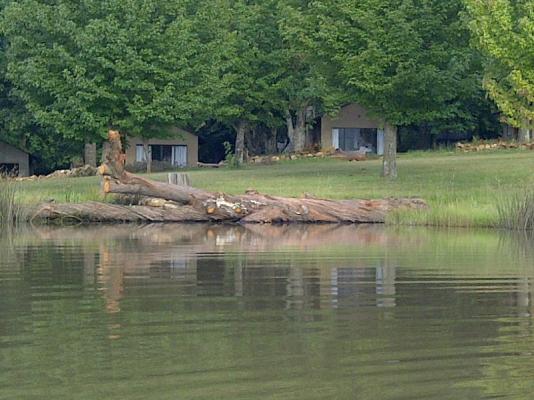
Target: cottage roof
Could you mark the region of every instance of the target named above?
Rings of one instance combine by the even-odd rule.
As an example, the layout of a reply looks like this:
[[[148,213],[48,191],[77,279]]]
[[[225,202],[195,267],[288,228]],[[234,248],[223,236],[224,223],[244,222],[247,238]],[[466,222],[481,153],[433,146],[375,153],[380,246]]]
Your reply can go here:
[[[15,146],[5,141],[0,139],[0,144],[4,144],[4,145],[8,146],[25,153],[29,155],[31,155],[31,153],[24,149],[18,146]]]

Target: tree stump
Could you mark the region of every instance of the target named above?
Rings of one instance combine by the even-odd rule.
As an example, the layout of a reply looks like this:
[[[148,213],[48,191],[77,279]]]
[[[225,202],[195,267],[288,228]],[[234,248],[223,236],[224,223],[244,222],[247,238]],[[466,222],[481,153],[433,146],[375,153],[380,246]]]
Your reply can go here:
[[[184,173],[171,172],[173,173],[168,173],[168,184],[174,185],[185,186],[190,187],[191,185],[192,187],[190,178],[188,174]]]

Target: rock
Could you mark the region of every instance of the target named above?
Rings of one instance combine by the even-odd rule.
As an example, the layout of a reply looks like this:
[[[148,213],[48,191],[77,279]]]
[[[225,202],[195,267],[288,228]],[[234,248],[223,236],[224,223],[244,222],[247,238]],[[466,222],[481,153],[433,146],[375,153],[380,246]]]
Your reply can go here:
[[[82,177],[95,176],[97,173],[97,168],[93,167],[89,165],[84,166],[68,170],[57,170],[44,177],[47,178],[55,178],[76,177]]]

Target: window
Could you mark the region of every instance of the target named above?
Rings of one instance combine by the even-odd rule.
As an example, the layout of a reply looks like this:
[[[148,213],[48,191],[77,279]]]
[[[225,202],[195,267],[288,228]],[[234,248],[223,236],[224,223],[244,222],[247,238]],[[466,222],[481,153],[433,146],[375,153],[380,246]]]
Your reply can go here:
[[[183,167],[187,166],[187,145],[149,145],[149,151],[152,161],[156,161],[168,163],[177,166]],[[146,162],[143,145],[136,145],[136,162]]]
[[[143,145],[136,145],[136,162],[145,162],[146,160],[144,149]],[[149,153],[150,151],[150,145],[149,147]]]
[[[0,176],[6,175],[7,176],[18,176],[19,174],[19,164],[17,163],[0,163]]]
[[[177,146],[172,146],[172,164],[178,166],[183,167],[187,166],[187,146],[183,145],[175,145]]]
[[[373,128],[336,128],[332,130],[332,144],[334,148],[343,150],[344,151],[362,151],[376,153],[377,151],[377,129]]]

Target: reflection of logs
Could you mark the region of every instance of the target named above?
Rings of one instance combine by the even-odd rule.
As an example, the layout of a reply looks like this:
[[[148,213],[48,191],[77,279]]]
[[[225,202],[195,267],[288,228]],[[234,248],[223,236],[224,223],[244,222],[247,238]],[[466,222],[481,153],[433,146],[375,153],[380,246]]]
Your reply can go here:
[[[427,207],[425,202],[420,199],[342,200],[337,201],[313,198],[287,198],[264,195],[251,191],[239,196],[210,192],[185,186],[179,186],[153,181],[131,174],[124,170],[124,156],[119,133],[111,130],[109,134],[110,147],[104,163],[98,170],[104,178],[103,187],[105,193],[137,195],[168,200],[182,205],[169,204],[162,207],[122,206],[97,203],[87,203],[78,205],[68,204],[48,204],[38,209],[34,214],[34,218],[49,219],[70,219],[82,221],[145,221],[149,222],[204,221],[224,221],[250,223],[318,222],[323,223],[349,222],[354,223],[382,223],[389,212],[396,209],[405,208],[418,209]]]
[[[286,248],[297,249],[327,248],[332,246],[369,247],[397,246],[401,243],[415,250],[421,246],[422,235],[409,235],[398,233],[393,230],[386,230],[380,225],[324,224],[260,225],[189,224],[149,224],[147,225],[89,225],[82,228],[69,226],[38,226],[31,230],[31,235],[43,240],[63,241],[68,240],[81,240],[88,246],[99,244],[104,238],[108,241],[129,239],[136,240],[139,246],[153,246],[183,244],[191,245],[194,252],[219,252],[221,246],[228,248],[246,248],[255,251],[269,251]]]

